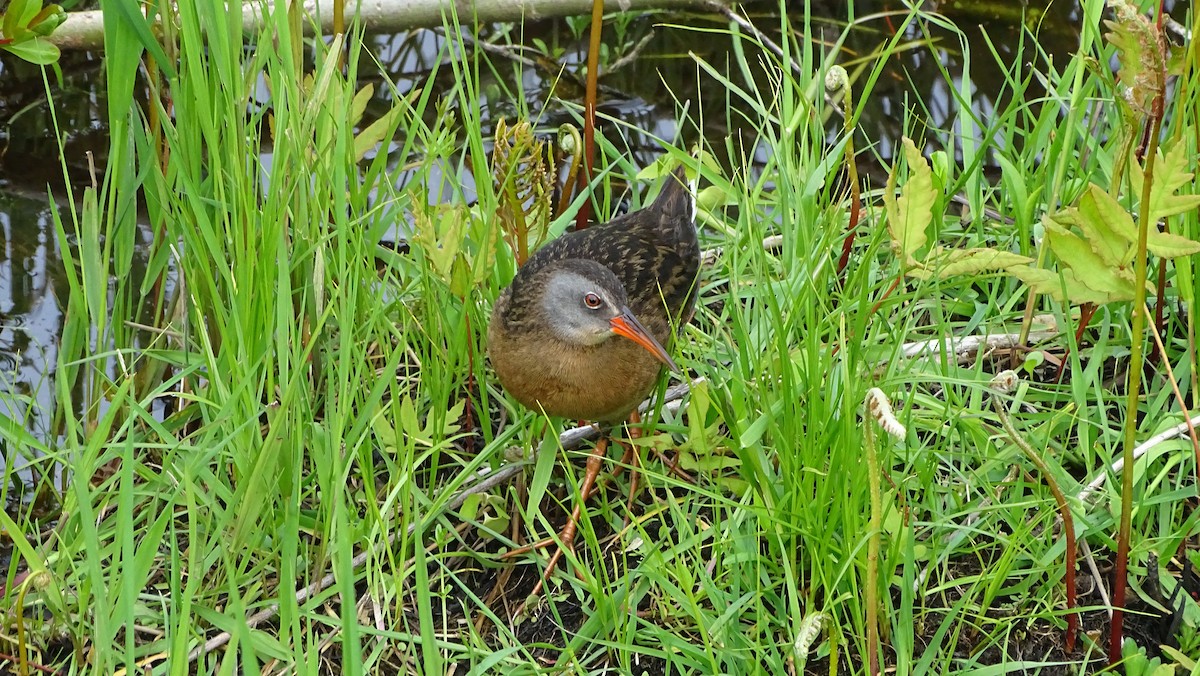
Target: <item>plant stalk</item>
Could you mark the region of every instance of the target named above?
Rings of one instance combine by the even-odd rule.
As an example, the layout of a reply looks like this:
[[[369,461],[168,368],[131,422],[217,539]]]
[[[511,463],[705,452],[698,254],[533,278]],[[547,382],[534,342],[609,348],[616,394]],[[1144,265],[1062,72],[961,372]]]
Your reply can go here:
[[[1132,305],[1135,309],[1132,321],[1128,388],[1122,458],[1124,463],[1122,470],[1122,507],[1119,526],[1117,556],[1114,569],[1112,598],[1113,610],[1108,654],[1110,666],[1120,661],[1123,626],[1123,612],[1125,604],[1128,556],[1130,544],[1134,462],[1133,452],[1136,444],[1137,416],[1144,360],[1144,346],[1146,327],[1146,315],[1147,246],[1150,211],[1150,196],[1164,105],[1162,90],[1155,96],[1150,122],[1151,126],[1145,158],[1145,167],[1140,206],[1139,227],[1134,277],[1135,298]]]

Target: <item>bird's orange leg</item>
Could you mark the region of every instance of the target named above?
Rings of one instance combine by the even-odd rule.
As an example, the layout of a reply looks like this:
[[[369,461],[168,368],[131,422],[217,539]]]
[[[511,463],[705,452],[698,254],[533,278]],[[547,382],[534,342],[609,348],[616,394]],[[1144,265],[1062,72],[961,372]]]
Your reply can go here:
[[[597,478],[600,472],[602,461],[606,454],[608,446],[608,437],[601,437],[597,442],[595,448],[588,459],[584,478],[580,491],[580,497],[567,523],[559,533],[557,540],[559,547],[548,563],[541,580],[530,594],[534,596],[540,594],[545,582],[552,575],[565,549],[574,553],[574,540],[579,522],[586,502],[594,492]],[[556,538],[548,538],[538,542],[506,552],[501,558],[510,558],[537,549],[543,548],[555,543]]]
[[[624,452],[618,470],[614,472],[614,476],[627,464],[630,468],[630,485],[627,500],[627,508],[623,525],[628,526],[631,517],[633,505],[639,486],[640,470],[639,466],[640,460],[640,455],[637,451],[633,440],[641,437],[641,430],[640,426],[641,420],[640,415],[636,409],[630,413],[627,426],[630,442],[623,442]]]

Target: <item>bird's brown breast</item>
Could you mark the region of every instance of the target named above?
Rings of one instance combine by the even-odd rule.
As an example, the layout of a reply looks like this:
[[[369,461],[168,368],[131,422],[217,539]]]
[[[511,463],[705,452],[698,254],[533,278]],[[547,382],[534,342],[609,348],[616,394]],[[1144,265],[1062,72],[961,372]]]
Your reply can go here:
[[[661,366],[649,352],[631,341],[616,336],[596,346],[583,347],[568,345],[549,335],[513,334],[497,316],[504,308],[498,303],[489,326],[488,349],[492,364],[505,390],[522,404],[532,410],[572,419],[617,422],[624,418],[647,396],[657,380]]]

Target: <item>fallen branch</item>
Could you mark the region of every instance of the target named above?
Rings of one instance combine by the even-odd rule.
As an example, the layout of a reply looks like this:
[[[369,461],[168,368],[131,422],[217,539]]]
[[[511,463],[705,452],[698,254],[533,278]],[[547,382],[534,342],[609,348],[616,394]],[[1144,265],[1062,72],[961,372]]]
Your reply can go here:
[[[900,354],[907,358],[935,355],[945,352],[963,356],[983,350],[990,350],[1025,346],[1018,334],[998,334],[994,335],[976,335],[926,340],[903,344]],[[1057,336],[1057,331],[1040,331],[1029,334],[1029,342],[1039,342]]]
[[[459,7],[458,20],[463,23],[480,23],[531,21],[554,17],[591,13],[592,0],[476,0],[468,3],[445,0],[371,0],[360,5],[357,16],[368,32],[377,33],[396,32],[413,28],[442,26],[449,18],[454,7]],[[64,50],[103,50],[103,14],[100,10],[68,13],[67,20],[46,39]],[[711,0],[605,0],[605,11],[629,11],[695,9],[710,9],[721,6]],[[334,21],[333,3],[305,0],[302,11],[310,20],[303,23],[306,34],[311,34],[314,24],[319,25],[323,34],[332,34]],[[264,22],[259,2],[250,2],[242,6],[244,33],[255,33],[262,30]]]

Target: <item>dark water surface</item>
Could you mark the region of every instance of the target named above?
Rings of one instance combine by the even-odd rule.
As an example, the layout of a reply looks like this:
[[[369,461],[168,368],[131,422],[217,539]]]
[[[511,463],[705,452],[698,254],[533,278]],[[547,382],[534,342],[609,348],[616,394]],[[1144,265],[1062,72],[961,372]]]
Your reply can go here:
[[[41,71],[4,54],[0,63],[0,413],[15,419],[40,438],[49,438],[53,368],[66,298],[63,263],[54,234],[50,200],[64,204],[64,195],[89,183],[88,152],[102,168],[107,142],[102,62],[99,54],[65,54],[61,87],[50,75],[55,110],[65,135],[66,179],[60,163]],[[1005,81],[1001,64],[1011,60],[1027,26],[1038,26],[1039,44],[1061,66],[1077,46],[1081,13],[1075,2],[1041,0],[985,2],[942,1],[940,11],[963,30],[972,47],[971,69],[964,74],[959,35],[928,25],[928,36],[913,28],[904,40],[933,43],[902,51],[881,78],[859,124],[863,137],[855,143],[888,162],[894,142],[910,130],[901,129],[905,109],[913,110],[929,129],[928,143],[955,137],[957,109],[940,69],[971,80],[975,113],[986,120]],[[727,137],[750,148],[758,132],[738,116],[726,120],[726,91],[708,77],[698,82],[691,52],[718,68],[735,70],[730,42],[715,34],[682,29],[679,25],[724,29],[727,22],[713,14],[661,14],[606,25],[605,44],[641,44],[630,64],[604,76],[601,112],[651,134],[639,134],[611,123],[603,124],[605,136],[644,165],[660,154],[654,137],[691,143],[703,136],[711,146],[725,147]],[[481,92],[485,138],[491,136],[496,120],[518,114],[513,91],[540,117],[535,121],[548,132],[571,120],[582,101],[582,90],[562,82],[552,73],[526,69],[520,79],[486,79]],[[869,55],[886,43],[903,22],[903,5],[895,0],[847,3],[816,0],[810,3],[815,33],[807,38],[823,54],[843,31],[849,4],[860,18],[842,49],[846,61]],[[433,30],[369,37],[369,47],[402,93],[427,82],[445,45],[445,38]],[[576,65],[586,60],[586,17],[524,26],[489,26],[483,34],[491,44],[534,44],[535,39],[558,51],[559,62]],[[777,3],[748,4],[751,19],[778,42],[779,17],[770,13]],[[388,109],[387,87],[380,76],[368,115]],[[695,121],[704,110],[703,128],[676,125],[681,103]],[[0,459],[20,467],[24,462],[0,441]],[[449,89],[453,70],[443,66],[434,85]],[[803,4],[797,2],[791,23],[803,26]],[[361,73],[374,73],[372,63],[364,62]]]

